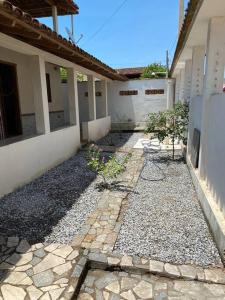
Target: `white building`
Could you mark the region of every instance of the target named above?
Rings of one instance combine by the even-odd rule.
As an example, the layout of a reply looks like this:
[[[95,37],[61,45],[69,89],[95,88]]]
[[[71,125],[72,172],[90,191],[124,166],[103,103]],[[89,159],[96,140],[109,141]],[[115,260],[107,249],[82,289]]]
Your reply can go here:
[[[126,120],[136,123],[143,119],[143,106],[146,113],[153,109],[145,107],[158,105],[158,109],[164,108],[164,99],[166,102],[166,86],[165,81],[157,83],[145,81],[142,87],[139,82],[127,81],[127,77],[119,73],[57,34],[58,30],[58,15],[74,14],[78,13],[78,8],[72,0],[44,1],[11,0],[11,1],[0,0],[0,197],[12,191],[16,188],[30,181],[52,167],[58,164],[74,154],[79,148],[82,141],[94,141],[106,135],[111,127],[111,114],[117,124],[116,110],[123,110],[126,114]],[[131,99],[130,90],[138,89],[138,93],[144,94],[144,88],[148,90],[163,89],[163,98],[157,99],[157,95],[148,95],[146,103],[138,97]],[[42,24],[34,18],[52,16],[54,31]],[[77,77],[78,73],[85,75],[86,82],[78,82]],[[132,119],[128,106],[124,104],[129,102],[136,115]],[[66,74],[67,84],[62,84],[61,71]],[[120,96],[122,92],[129,93],[124,97]],[[108,97],[110,97],[110,105],[108,105]]]
[[[73,2],[65,0],[55,1],[56,6],[49,5],[47,1],[29,1],[15,1],[10,2],[0,0],[0,7],[0,171],[0,196],[10,192],[17,187],[25,183],[74,154],[80,146],[80,129],[77,80],[77,71],[88,76],[88,117],[82,125],[86,140],[94,140],[103,136],[110,130],[111,121],[108,114],[107,95],[107,82],[114,80],[125,80],[125,78],[112,69],[57,34],[57,14],[72,14],[77,13],[78,8]],[[101,115],[97,119],[96,108],[95,78],[101,79],[102,111]],[[53,12],[54,32],[31,17],[50,16]],[[62,87],[60,73],[61,67],[66,70],[68,78],[68,84],[66,89]],[[13,6],[19,4],[20,8]]]
[[[225,256],[225,140],[224,136],[225,120],[225,95],[223,90],[224,82],[225,54],[225,0],[190,0],[186,16],[181,30],[170,74],[171,77],[176,79],[175,92],[175,101],[182,100],[190,103],[190,121],[188,137],[188,151],[187,158],[189,167],[203,208],[210,225],[216,241],[222,255]],[[171,90],[175,87],[171,86]]]

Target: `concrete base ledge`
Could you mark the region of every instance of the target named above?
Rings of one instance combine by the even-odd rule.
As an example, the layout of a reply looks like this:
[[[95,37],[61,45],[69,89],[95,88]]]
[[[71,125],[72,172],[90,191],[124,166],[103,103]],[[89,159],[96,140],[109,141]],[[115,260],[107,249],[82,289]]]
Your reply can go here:
[[[223,263],[225,263],[225,220],[224,216],[214,198],[206,185],[206,183],[200,179],[197,170],[194,169],[191,162],[189,157],[187,157],[187,164],[189,168],[192,179],[200,202],[205,215],[208,222],[213,235],[221,256]]]

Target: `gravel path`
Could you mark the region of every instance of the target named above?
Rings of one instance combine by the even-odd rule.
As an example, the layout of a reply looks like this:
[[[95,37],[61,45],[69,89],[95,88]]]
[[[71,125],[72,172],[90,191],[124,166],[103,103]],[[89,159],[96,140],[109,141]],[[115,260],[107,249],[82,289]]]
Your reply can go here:
[[[115,247],[115,251],[154,259],[166,262],[171,262],[180,264],[185,263],[194,263],[202,266],[217,265],[221,264],[220,256],[210,233],[194,189],[187,166],[181,161],[174,161],[170,160],[167,153],[150,153],[146,154],[146,159],[145,166],[137,185],[134,193],[130,196],[129,201],[128,209],[125,214],[123,223]]]
[[[87,168],[84,153],[80,153],[66,161],[57,167],[52,169],[39,178],[14,192],[0,199],[0,234],[10,236],[17,236],[25,238],[34,243],[42,241],[61,243],[69,243],[78,232],[85,221],[87,217],[94,208],[102,193],[95,188],[96,184],[99,180],[94,173]]]
[[[120,133],[114,132],[116,133],[110,133],[106,136],[98,141],[97,144],[107,146],[107,145],[112,146],[121,147],[123,146],[133,148],[133,147],[137,142],[140,138],[143,138],[144,134],[140,132],[128,133]]]

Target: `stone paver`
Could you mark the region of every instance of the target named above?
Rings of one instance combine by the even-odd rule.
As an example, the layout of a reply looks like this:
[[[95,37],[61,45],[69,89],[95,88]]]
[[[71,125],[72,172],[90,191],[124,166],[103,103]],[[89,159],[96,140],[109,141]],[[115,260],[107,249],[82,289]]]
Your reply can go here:
[[[78,298],[79,300],[86,299],[125,299],[130,300],[143,299],[182,300],[182,299],[189,300],[204,300],[209,299],[213,300],[220,299],[225,299],[225,285],[212,285],[204,283],[191,281],[177,280],[151,275],[138,275],[130,273],[124,273],[116,271],[112,272],[101,270],[90,270],[87,276],[92,278],[91,286],[89,280],[85,280],[81,288]],[[102,280],[104,282],[105,278],[109,278],[110,275],[114,280],[111,284],[99,286],[98,282]],[[126,280],[127,284],[123,284]]]
[[[0,274],[1,278],[0,289],[0,300],[28,300],[47,299],[51,300],[64,299],[71,299],[76,289],[77,289],[78,279],[85,267],[84,257],[82,249],[77,249],[74,247],[66,245],[53,244],[49,245],[40,243],[35,245],[30,246],[28,242],[15,237],[0,237],[1,244],[0,247]],[[73,272],[77,268],[81,268],[78,276]]]
[[[121,223],[119,220],[121,209],[123,202],[127,197],[129,193],[133,191],[133,189],[136,184],[139,177],[140,171],[143,165],[144,161],[143,155],[143,151],[137,150],[133,150],[129,152],[133,154],[132,155],[129,160],[127,165],[126,170],[117,180],[121,182],[117,192],[117,190],[113,191],[105,191],[102,196],[99,202],[95,211],[90,214],[84,225],[79,233],[75,238],[72,244],[77,247],[81,246],[88,249],[100,249],[106,252],[112,251],[118,235],[120,229]]]

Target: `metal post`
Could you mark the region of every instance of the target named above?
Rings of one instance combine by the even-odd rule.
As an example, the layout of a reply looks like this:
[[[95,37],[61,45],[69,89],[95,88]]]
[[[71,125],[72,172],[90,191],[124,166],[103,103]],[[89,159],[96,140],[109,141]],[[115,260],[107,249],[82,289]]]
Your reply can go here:
[[[71,30],[73,37],[74,35],[74,22],[73,13],[71,16]]]
[[[57,6],[52,6],[52,11],[53,25],[53,30],[58,33],[58,17]]]

